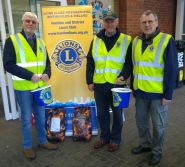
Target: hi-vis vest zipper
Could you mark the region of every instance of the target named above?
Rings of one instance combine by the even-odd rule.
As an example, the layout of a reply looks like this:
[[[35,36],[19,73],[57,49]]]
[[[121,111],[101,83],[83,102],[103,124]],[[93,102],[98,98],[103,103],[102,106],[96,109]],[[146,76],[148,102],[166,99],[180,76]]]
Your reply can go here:
[[[108,52],[105,45],[104,41],[96,36],[94,37],[93,44],[92,53],[95,64],[95,69],[93,78],[93,82],[96,83],[103,83],[108,82],[114,84],[124,65],[125,61],[125,59],[128,47],[131,41],[131,37],[127,35],[121,34],[120,35],[118,39],[112,49]]]
[[[35,74],[41,74],[44,72],[46,64],[46,52],[44,42],[40,39],[37,38],[36,42],[37,46],[37,51],[36,56],[29,44],[26,40],[21,33],[19,33],[15,35],[11,35],[10,37],[13,43],[16,55],[16,65],[17,65],[30,71],[34,73]],[[13,75],[12,76],[14,90],[33,90],[39,87],[41,87],[45,85],[45,84],[42,80],[38,81],[40,82],[34,83],[31,81],[26,80]]]
[[[163,93],[163,84],[164,64],[164,60],[163,55],[169,41],[171,37],[171,35],[163,33],[159,33],[153,40],[153,43],[147,47],[143,53],[142,52],[142,40],[137,37],[134,40],[132,48],[132,54],[134,69],[133,67],[134,81],[133,86],[134,90],[140,89],[140,90],[151,93]]]

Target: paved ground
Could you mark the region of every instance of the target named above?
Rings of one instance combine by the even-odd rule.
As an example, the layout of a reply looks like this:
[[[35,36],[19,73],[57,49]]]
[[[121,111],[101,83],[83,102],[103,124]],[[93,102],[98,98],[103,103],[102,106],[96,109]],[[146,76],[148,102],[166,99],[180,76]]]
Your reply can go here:
[[[118,151],[114,153],[107,152],[106,148],[99,150],[94,150],[92,146],[93,146],[94,141],[98,139],[98,137],[93,137],[91,141],[87,143],[81,142],[73,142],[71,138],[67,136],[63,143],[58,143],[60,149],[56,151],[46,151],[38,148],[36,142],[34,142],[34,148],[37,153],[37,158],[32,161],[27,160],[24,156],[22,152],[20,127],[19,120],[11,121],[6,121],[2,118],[0,118],[0,167],[68,167],[147,167],[147,160],[150,154],[139,155],[135,156],[130,153],[131,148],[137,145],[138,139],[137,134],[137,130],[135,124],[134,111],[134,99],[132,99],[130,107],[125,111],[126,120],[122,135],[123,141]],[[170,106],[169,113],[169,118],[166,139],[164,149],[163,158],[161,162],[158,166],[161,167],[185,167],[185,86],[175,90],[174,99]],[[34,138],[35,140],[35,132],[33,128]]]

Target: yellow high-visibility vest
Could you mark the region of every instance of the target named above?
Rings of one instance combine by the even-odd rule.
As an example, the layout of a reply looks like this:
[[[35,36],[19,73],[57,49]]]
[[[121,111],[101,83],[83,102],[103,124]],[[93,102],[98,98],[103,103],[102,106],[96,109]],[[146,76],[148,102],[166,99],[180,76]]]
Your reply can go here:
[[[10,37],[13,43],[16,55],[16,65],[17,65],[26,69],[34,73],[35,74],[41,74],[44,72],[46,64],[46,57],[47,59],[45,45],[43,41],[43,40],[37,38],[36,41],[37,47],[37,51],[36,56],[29,44],[26,40],[21,33],[19,33],[15,35],[11,35]],[[16,76],[12,75],[13,85],[14,89],[17,90],[33,90],[39,87],[41,87],[45,85],[45,82],[41,80],[39,82],[35,83],[32,82]]]
[[[163,84],[164,64],[164,60],[163,55],[169,41],[171,37],[171,35],[163,33],[159,33],[153,40],[153,43],[147,47],[143,53],[142,52],[142,40],[137,37],[134,40],[132,48],[132,54],[134,68],[133,69],[134,79],[133,86],[134,90],[140,89],[140,90],[151,93],[163,93]]]
[[[131,41],[131,37],[127,35],[121,33],[118,39],[112,49],[108,52],[105,45],[104,41],[96,36],[94,38],[93,42],[92,53],[95,64],[95,69],[93,78],[93,82],[96,83],[103,83],[108,82],[114,84],[124,65],[125,61],[125,59],[128,47]]]

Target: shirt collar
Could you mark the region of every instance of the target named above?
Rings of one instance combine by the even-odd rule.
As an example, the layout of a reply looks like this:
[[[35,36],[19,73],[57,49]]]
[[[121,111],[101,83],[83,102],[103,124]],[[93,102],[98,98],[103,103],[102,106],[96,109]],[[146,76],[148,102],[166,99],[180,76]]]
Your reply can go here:
[[[160,33],[160,29],[157,27],[156,31],[152,34],[151,34],[146,40],[145,35],[146,34],[142,33],[139,35],[139,39],[147,41],[150,41],[151,40]]]
[[[25,33],[26,38],[28,39],[33,38],[31,39],[36,39],[36,34],[35,34],[32,36],[30,36]]]
[[[116,33],[116,32],[115,30],[111,36],[108,36],[107,32],[105,30],[105,36],[107,37],[111,37],[115,35]]]

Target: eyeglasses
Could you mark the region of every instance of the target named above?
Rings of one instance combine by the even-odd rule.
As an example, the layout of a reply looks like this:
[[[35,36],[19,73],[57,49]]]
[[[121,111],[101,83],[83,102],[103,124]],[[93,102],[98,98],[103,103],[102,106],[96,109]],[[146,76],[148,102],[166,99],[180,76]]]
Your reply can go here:
[[[33,20],[24,20],[25,22],[29,24],[29,23],[36,24],[37,22]]]
[[[154,23],[156,21],[154,20],[151,20],[147,21],[143,21],[141,22],[143,26],[144,25],[149,24],[150,25]]]

